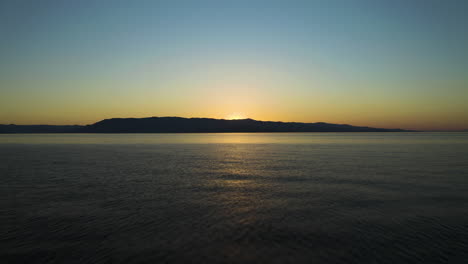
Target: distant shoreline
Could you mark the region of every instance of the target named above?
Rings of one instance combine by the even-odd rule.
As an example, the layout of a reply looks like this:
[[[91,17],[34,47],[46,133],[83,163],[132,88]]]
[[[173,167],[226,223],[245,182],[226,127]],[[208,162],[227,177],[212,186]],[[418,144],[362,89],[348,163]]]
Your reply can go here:
[[[412,130],[379,128],[355,126],[344,124],[335,124],[319,122],[315,123],[286,122],[264,121],[259,121],[251,119],[239,119],[229,120],[223,119],[201,118],[163,117],[149,117],[147,118],[118,118],[106,119],[90,125],[57,125],[0,125],[0,133],[4,134],[35,133],[143,133],[289,133],[312,132],[420,132]]]
[[[247,133],[252,134],[252,133],[259,134],[287,134],[292,133],[297,134],[304,133],[341,133],[345,134],[354,133],[468,133],[468,132],[458,131],[337,131],[315,132],[265,132],[259,131],[251,132],[247,131],[245,132],[0,132],[0,134],[14,134],[18,135],[37,134],[80,134],[84,135],[89,134],[237,134]]]

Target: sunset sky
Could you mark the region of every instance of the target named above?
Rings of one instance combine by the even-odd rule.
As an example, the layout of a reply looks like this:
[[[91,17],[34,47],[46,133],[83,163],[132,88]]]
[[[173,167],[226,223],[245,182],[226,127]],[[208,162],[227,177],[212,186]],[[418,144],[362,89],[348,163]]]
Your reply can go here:
[[[279,1],[167,0],[90,1],[84,0],[41,1],[1,0],[0,6],[0,124],[87,124],[114,117],[180,116],[184,117],[251,118],[259,120],[340,123],[391,128],[456,130],[468,128],[468,1],[397,0],[391,1],[367,0]]]

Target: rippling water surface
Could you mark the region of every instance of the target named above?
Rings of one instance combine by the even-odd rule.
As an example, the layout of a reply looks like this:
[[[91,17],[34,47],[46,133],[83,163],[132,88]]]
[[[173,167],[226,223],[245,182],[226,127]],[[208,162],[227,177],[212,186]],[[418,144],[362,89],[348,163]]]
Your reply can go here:
[[[468,133],[292,133],[256,134],[114,134],[0,135],[0,258],[7,263],[293,263],[468,263]]]

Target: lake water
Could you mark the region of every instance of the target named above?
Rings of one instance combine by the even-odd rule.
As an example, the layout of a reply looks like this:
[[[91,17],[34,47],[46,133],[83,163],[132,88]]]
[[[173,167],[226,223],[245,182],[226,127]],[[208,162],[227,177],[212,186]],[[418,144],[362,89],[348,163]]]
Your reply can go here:
[[[468,133],[250,133],[234,134],[44,134],[0,135],[0,258],[3,263],[468,263]]]

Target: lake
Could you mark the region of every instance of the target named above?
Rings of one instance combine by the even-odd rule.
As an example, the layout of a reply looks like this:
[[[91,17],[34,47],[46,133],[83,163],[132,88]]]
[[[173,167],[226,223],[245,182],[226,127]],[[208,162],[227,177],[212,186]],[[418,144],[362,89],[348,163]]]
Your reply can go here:
[[[224,134],[22,134],[0,135],[0,258],[7,263],[310,263],[466,263],[468,259],[468,133],[228,133]]]

